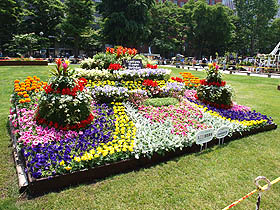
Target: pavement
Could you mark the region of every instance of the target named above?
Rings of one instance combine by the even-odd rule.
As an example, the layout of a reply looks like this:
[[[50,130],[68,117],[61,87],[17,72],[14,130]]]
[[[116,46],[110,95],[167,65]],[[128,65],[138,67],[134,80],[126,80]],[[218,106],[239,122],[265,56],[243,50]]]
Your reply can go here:
[[[280,79],[280,73],[276,74],[276,73],[267,74],[269,73],[256,73],[248,71],[239,71],[235,70],[229,71],[231,70],[224,70],[226,71],[221,71],[225,74],[241,75],[244,76],[252,76],[268,78],[273,78]],[[181,68],[186,70],[201,71],[205,70],[205,68],[203,68],[200,66],[191,67],[193,66],[186,66],[186,64],[183,68],[180,66]],[[174,65],[164,65],[164,67],[177,67]]]

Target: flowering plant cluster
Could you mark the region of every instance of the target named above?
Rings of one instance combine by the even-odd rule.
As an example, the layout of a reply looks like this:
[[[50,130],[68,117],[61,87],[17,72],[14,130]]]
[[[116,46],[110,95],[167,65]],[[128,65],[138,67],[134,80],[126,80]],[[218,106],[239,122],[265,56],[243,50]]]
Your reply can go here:
[[[127,55],[131,55],[129,56],[133,55],[133,56],[137,54],[137,51],[134,47],[133,49],[129,48],[125,48],[121,46],[117,47],[115,50],[115,48],[111,48],[107,47],[106,49],[106,53],[109,54],[113,54],[117,56],[117,57],[121,57]]]
[[[113,64],[111,63],[108,68],[108,70],[117,70],[122,69],[122,67],[119,63]]]
[[[200,84],[200,79],[197,77],[196,77],[189,72],[180,72],[180,75],[182,75],[184,83],[185,83],[186,88],[190,89],[194,89],[194,88],[196,89]]]
[[[163,80],[169,77],[171,71],[166,69],[140,69],[138,70],[130,70],[116,71],[112,73],[116,75],[115,77],[119,80],[131,80],[144,79]]]
[[[174,81],[182,83],[183,81],[184,80],[178,77],[171,77],[170,79]]]
[[[207,75],[205,80],[200,80],[200,85],[197,90],[197,99],[201,101],[206,104],[217,107],[218,108],[228,109],[232,107],[232,99],[233,91],[230,86],[226,85],[226,81],[222,81],[222,77],[220,72],[219,70],[219,66],[214,63],[213,64],[209,64],[209,68],[210,69],[206,70]]]
[[[144,80],[142,84],[144,85],[142,86],[147,86],[149,88],[154,87],[158,87],[158,86],[157,82],[152,80],[147,79],[145,80]]]
[[[109,85],[106,85],[102,87],[100,86],[96,86],[93,88],[92,89],[92,96],[96,102],[103,103],[108,103],[114,101],[122,101],[127,98],[128,98],[128,89],[124,87],[117,87]]]
[[[32,76],[28,76],[27,79],[24,80],[24,82],[20,82],[20,80],[15,80],[14,83],[14,89],[13,93],[11,97],[11,102],[16,105],[20,107],[27,107],[31,101],[32,96],[33,97],[36,97],[36,93],[37,93],[43,90],[43,87],[47,85],[47,83],[40,80],[41,79],[35,76],[31,77]]]
[[[88,83],[84,78],[78,80],[74,78],[72,72],[68,68],[67,63],[62,63],[58,58],[56,69],[57,71],[55,75],[49,80],[49,84],[45,88],[45,92],[43,92],[38,103],[39,105],[37,109],[36,115],[36,119],[38,124],[61,129],[61,130],[78,129],[82,128],[86,126],[93,120],[93,116],[90,109],[90,103],[91,99],[89,94],[87,94],[83,87]],[[61,71],[61,64],[63,67],[63,71]]]
[[[159,68],[158,67],[157,64],[153,65],[149,64],[147,64],[146,68],[155,69]]]
[[[201,85],[214,86],[222,87],[226,85],[226,81],[221,81],[221,83],[217,82],[208,82],[204,79],[199,81],[201,82],[200,83]]]

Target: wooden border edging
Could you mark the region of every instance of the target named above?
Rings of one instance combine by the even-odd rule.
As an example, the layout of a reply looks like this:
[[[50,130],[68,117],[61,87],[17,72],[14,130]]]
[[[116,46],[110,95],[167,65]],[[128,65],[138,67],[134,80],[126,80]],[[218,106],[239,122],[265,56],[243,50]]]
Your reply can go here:
[[[48,64],[48,62],[46,61],[0,61],[0,66],[31,66],[35,65],[40,66],[47,66]]]
[[[28,194],[32,196],[37,196],[51,191],[55,191],[60,190],[64,188],[82,183],[89,182],[96,180],[105,178],[113,175],[140,169],[144,167],[149,167],[158,163],[167,161],[173,158],[192,153],[200,151],[200,145],[193,144],[193,145],[189,147],[185,147],[181,149],[177,149],[173,151],[166,152],[163,156],[156,153],[150,158],[146,157],[140,157],[140,159],[136,159],[134,158],[113,163],[95,167],[96,168],[83,169],[83,170],[61,175],[56,175],[52,177],[36,179],[32,178],[30,173],[27,172],[27,176],[29,184],[24,186],[20,186],[20,190],[28,188]],[[277,124],[271,124],[257,129],[253,129],[250,131],[238,132],[234,132],[231,137],[227,136],[224,140],[225,143],[243,137],[260,132],[272,130],[277,128]],[[208,143],[208,148],[218,144],[218,139],[214,139]],[[16,155],[23,161],[23,156],[19,154]],[[12,131],[12,126],[10,132],[12,140],[13,138]],[[18,161],[15,161],[16,167],[18,167]],[[16,143],[13,139],[12,143],[14,144]],[[19,152],[15,149],[14,151]],[[20,180],[20,174],[19,177]]]

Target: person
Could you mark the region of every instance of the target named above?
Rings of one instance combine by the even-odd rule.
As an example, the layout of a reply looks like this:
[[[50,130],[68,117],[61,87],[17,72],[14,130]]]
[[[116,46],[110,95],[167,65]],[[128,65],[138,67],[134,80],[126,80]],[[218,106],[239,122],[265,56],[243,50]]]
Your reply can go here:
[[[224,59],[223,62],[223,71],[227,70],[226,69],[226,59]]]
[[[204,57],[203,56],[202,63],[202,67],[204,68],[205,67],[207,63],[207,59]]]
[[[194,67],[196,63],[196,61],[195,56],[192,60],[192,66]]]
[[[0,57],[3,57],[2,51],[0,51]]]

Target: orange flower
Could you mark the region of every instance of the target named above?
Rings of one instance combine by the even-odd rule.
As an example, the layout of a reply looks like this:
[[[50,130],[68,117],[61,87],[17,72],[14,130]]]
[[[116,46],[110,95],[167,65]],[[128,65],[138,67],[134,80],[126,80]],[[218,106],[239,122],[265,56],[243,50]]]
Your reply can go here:
[[[31,88],[29,87],[26,88],[27,91],[31,91]]]
[[[36,88],[37,87],[33,86],[32,85],[31,90],[35,90]]]
[[[25,100],[24,99],[20,99],[19,102],[20,103],[25,103]]]
[[[31,102],[31,99],[30,98],[26,98],[25,101],[25,102],[29,103],[27,102]]]
[[[25,88],[20,88],[20,91],[25,91]]]
[[[24,98],[28,98],[30,96],[28,94],[24,94],[23,96]]]
[[[37,76],[36,81],[40,81],[40,77],[39,79]]]
[[[15,80],[14,83],[19,83],[20,81],[19,80]]]
[[[16,87],[15,92],[19,92],[20,90],[21,89],[17,88]]]

